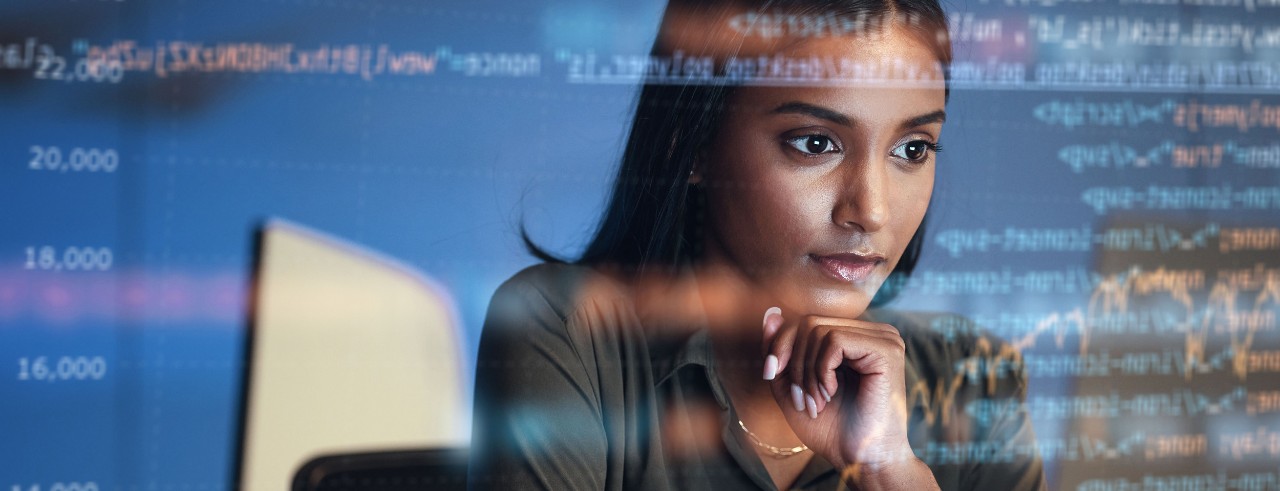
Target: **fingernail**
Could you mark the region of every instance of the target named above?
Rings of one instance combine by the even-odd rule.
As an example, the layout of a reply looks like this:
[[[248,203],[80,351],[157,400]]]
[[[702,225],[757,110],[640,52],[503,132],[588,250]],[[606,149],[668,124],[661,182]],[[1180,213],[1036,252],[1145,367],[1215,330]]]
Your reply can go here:
[[[781,316],[781,312],[780,308],[775,306],[768,309],[765,311],[762,323],[767,323],[767,320],[771,314],[777,315]]]
[[[803,392],[799,386],[795,384],[792,384],[791,389],[793,404],[797,412],[803,412],[805,409],[805,405],[803,399]]]
[[[769,319],[771,315],[775,315],[781,318],[781,310],[777,307],[772,307],[767,309],[762,320],[763,332],[766,337],[770,337],[774,335],[779,327],[775,325],[771,328],[769,324]]]
[[[816,402],[814,398],[810,395],[805,395],[806,408],[812,420],[817,418],[817,411]]]
[[[819,386],[819,392],[826,402],[831,402],[831,397],[824,387],[823,386]]]
[[[777,375],[779,360],[775,355],[771,354],[766,357],[763,376],[764,380],[773,380]]]

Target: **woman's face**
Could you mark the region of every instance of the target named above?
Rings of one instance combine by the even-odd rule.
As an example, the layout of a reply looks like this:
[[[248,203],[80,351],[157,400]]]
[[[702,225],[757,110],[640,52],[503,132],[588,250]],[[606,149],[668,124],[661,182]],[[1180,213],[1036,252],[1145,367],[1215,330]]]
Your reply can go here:
[[[945,93],[940,83],[927,86],[899,81],[874,86],[742,87],[731,96],[719,133],[700,157],[696,177],[705,185],[707,201],[705,252],[707,261],[731,267],[787,309],[800,309],[803,313],[845,317],[860,316],[896,264],[922,221],[931,196],[935,173],[935,151],[944,118]],[[826,57],[883,67],[914,65],[942,81],[935,54],[908,32],[895,28],[872,42],[835,38],[808,40],[778,54],[791,58]]]

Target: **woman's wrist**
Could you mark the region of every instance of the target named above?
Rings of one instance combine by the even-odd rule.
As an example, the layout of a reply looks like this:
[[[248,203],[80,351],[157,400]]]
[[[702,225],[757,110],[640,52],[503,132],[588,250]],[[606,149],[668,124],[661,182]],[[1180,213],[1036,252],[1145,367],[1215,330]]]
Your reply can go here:
[[[939,489],[934,476],[928,466],[908,448],[904,450],[881,454],[876,458],[839,466],[842,470],[841,481],[853,489],[866,490],[922,490]]]

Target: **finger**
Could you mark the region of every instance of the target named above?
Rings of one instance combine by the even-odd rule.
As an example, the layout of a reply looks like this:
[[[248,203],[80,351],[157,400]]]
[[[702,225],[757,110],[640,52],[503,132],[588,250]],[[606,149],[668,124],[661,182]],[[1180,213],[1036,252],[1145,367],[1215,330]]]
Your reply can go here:
[[[828,398],[823,396],[823,392],[820,388],[821,384],[820,374],[822,369],[817,364],[820,348],[828,337],[832,333],[834,328],[824,325],[813,325],[805,335],[806,341],[805,345],[804,382],[802,386],[816,407],[816,412],[820,412],[825,408]]]
[[[773,306],[765,311],[762,324],[763,325],[765,346],[770,343],[779,330],[784,320],[780,307]]]
[[[869,340],[873,340],[878,343],[883,343],[888,347],[897,347],[905,350],[905,342],[901,336],[895,331],[862,331],[857,334],[863,336]]]
[[[867,330],[879,332],[890,333],[897,335],[900,334],[897,328],[889,324],[871,322],[859,321],[859,327]]]
[[[867,326],[862,327],[866,332],[889,339],[894,339],[901,340],[901,333],[896,327],[886,324],[872,324]]]
[[[785,412],[794,409],[792,394],[791,389],[792,385],[785,377],[779,377],[769,383],[770,389],[775,400],[781,410]]]
[[[840,344],[840,352],[838,356],[846,360],[842,363],[857,373],[864,375],[875,375],[891,373],[896,365],[901,365],[904,357],[904,348],[900,339],[896,340],[888,338],[866,337],[865,343],[859,342]]]
[[[793,347],[787,373],[792,384],[793,402],[796,410],[803,413],[807,413],[812,417],[816,417],[816,401],[809,395],[812,394],[807,375],[809,371],[809,351],[811,340],[810,336],[813,328],[808,317],[806,317],[796,324]]]
[[[834,398],[842,383],[842,378],[839,369],[842,365],[849,368],[857,376],[889,375],[891,384],[901,385],[905,353],[904,344],[900,337],[891,337],[862,332],[838,330],[825,338],[815,362],[820,380],[820,385],[828,390]],[[843,381],[845,385],[851,383],[848,379]],[[847,387],[857,388],[856,383]]]
[[[781,375],[786,372],[791,361],[794,342],[796,333],[795,324],[782,320],[777,329],[771,342],[767,344],[767,349],[768,353],[777,359],[777,370],[774,375]],[[766,363],[770,363],[769,362],[766,356]]]
[[[772,307],[766,310],[762,323],[763,325],[763,340],[761,346],[762,353],[765,357],[763,376],[763,380],[773,380],[780,370],[780,361],[777,355],[770,352],[771,346],[784,320],[779,307]]]
[[[889,324],[872,322],[856,319],[852,319],[837,317],[814,316],[809,317],[811,323],[816,325],[839,326],[843,326],[857,329],[867,331],[889,333],[900,335],[897,328]]]
[[[833,333],[824,340],[816,357],[815,368],[819,372],[817,376],[821,390],[825,391],[827,396],[834,396],[839,388],[839,381],[837,375],[837,369],[845,363],[845,354],[844,343],[854,343],[858,341],[843,333]]]

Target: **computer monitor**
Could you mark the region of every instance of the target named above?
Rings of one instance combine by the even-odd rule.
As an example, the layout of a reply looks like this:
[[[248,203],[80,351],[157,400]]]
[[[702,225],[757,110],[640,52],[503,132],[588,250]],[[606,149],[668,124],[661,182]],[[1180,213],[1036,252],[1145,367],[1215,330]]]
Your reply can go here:
[[[258,230],[253,296],[245,354],[246,363],[241,419],[241,441],[237,475],[240,490],[287,490],[296,472],[313,458],[324,455],[437,448],[465,448],[470,429],[465,397],[466,379],[458,324],[449,295],[420,273],[396,261],[349,242],[282,220],[269,220]]]

